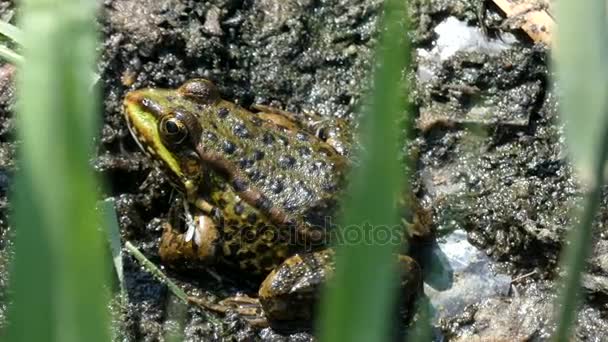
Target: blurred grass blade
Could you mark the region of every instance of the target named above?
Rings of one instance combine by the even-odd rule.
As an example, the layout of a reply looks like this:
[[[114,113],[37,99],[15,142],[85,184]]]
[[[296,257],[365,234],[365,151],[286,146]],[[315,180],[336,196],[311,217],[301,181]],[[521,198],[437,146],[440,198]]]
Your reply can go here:
[[[21,30],[15,26],[7,22],[3,21],[0,20],[0,34],[5,36],[12,40],[15,44],[17,44],[21,45],[23,41],[23,34]]]
[[[383,341],[388,339],[398,280],[395,254],[398,245],[389,243],[371,243],[362,237],[373,235],[376,231],[399,226],[395,203],[401,194],[404,169],[399,161],[401,128],[397,123],[403,120],[405,105],[405,88],[403,84],[402,72],[408,63],[409,55],[406,43],[406,0],[386,0],[384,4],[384,15],[376,60],[378,65],[375,75],[369,110],[363,113],[360,136],[363,148],[359,166],[351,174],[349,194],[344,205],[345,211],[339,223],[343,234],[360,236],[359,240],[338,246],[336,258],[336,275],[328,285],[321,304],[320,336],[322,341]]]
[[[127,295],[124,274],[122,255],[122,248],[120,231],[116,214],[114,199],[107,199],[102,202],[102,210],[104,217],[104,221],[109,244],[111,250],[115,273],[119,283],[121,295],[121,299],[124,305],[127,301]]]
[[[23,57],[9,48],[3,45],[0,45],[0,58],[12,64],[17,66],[21,66],[23,63]]]
[[[97,120],[98,98],[89,92],[90,72],[95,62],[95,2],[71,0],[52,2],[40,0],[24,0],[20,17],[23,30],[23,53],[27,61],[18,71],[19,81],[18,85],[19,97],[17,119],[19,137],[22,142],[19,153],[18,188],[13,189],[15,208],[16,251],[10,291],[14,295],[9,318],[9,337],[11,341],[108,341],[106,267],[104,260],[103,236],[97,228],[101,226],[101,217],[95,209],[98,186],[89,163],[93,148],[93,140]],[[32,313],[42,312],[49,317],[32,320]],[[34,330],[40,329],[46,334],[33,338]],[[22,190],[28,195],[27,200],[19,200]],[[38,298],[39,302],[33,303],[29,297]],[[36,259],[38,263],[31,266],[31,259]]]
[[[53,323],[54,315],[51,308],[54,289],[54,283],[50,282],[53,274],[50,251],[48,231],[42,228],[44,224],[41,212],[41,207],[38,201],[31,201],[37,195],[32,187],[30,166],[23,162],[20,165],[20,170],[16,177],[11,202],[15,209],[14,213],[11,218],[11,224],[19,230],[16,235],[15,242],[14,258],[11,265],[11,286],[10,297],[12,304],[9,308],[8,319],[10,323],[5,336],[0,335],[0,341],[48,341],[50,336],[54,335],[55,328]],[[36,322],[36,328],[31,328],[32,322]]]
[[[579,1],[575,0],[560,0],[557,5],[558,34],[555,52],[555,61],[559,85],[561,113],[562,118],[566,124],[565,130],[568,147],[576,168],[583,180],[588,183],[594,178],[593,174],[597,159],[601,157],[598,153],[604,128],[603,124],[608,96],[608,78],[606,73],[607,47],[605,42],[606,34],[606,1],[600,0]]]
[[[573,0],[561,0],[557,6],[558,34],[555,54],[561,107],[561,116],[565,123],[567,146],[576,168],[588,190],[579,226],[571,230],[567,238],[570,244],[566,245],[561,259],[562,269],[566,270],[563,287],[559,299],[558,326],[554,336],[555,341],[569,341],[571,336],[571,328],[577,313],[577,300],[579,295],[581,275],[592,243],[592,226],[595,215],[599,207],[601,196],[601,188],[604,181],[605,165],[608,152],[608,127],[606,99],[607,84],[608,80],[604,65],[608,55],[605,41],[606,33],[606,4],[604,0],[577,1]]]

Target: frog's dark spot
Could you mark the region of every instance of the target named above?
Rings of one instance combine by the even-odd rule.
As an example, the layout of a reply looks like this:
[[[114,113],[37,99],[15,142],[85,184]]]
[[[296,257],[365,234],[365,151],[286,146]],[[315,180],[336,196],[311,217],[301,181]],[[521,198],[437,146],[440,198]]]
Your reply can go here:
[[[282,135],[278,135],[278,139],[282,142],[284,146],[288,146],[289,144],[289,139],[286,137]]]
[[[330,183],[324,183],[322,186],[323,190],[327,192],[333,192],[337,190],[338,189],[337,184],[333,182],[328,182]]]
[[[243,158],[239,160],[239,165],[241,169],[246,169],[252,167],[254,163],[254,160],[246,158]]]
[[[205,110],[205,106],[204,106],[200,104],[196,104],[197,111],[202,112]]]
[[[274,259],[270,256],[263,256],[265,257],[261,258],[260,263],[261,268],[265,269],[269,269],[273,267],[275,264]]]
[[[284,189],[284,187],[282,181],[278,180],[276,180],[271,183],[270,188],[273,193],[277,194],[283,191]]]
[[[239,202],[234,205],[233,210],[235,214],[240,216],[244,211],[244,207],[242,203],[240,202]]]
[[[257,240],[257,232],[255,228],[250,225],[243,225],[241,229],[241,237],[243,241],[249,244],[250,244]],[[245,247],[249,247],[251,246],[247,246]]]
[[[274,136],[270,133],[269,132],[265,132],[263,136],[263,142],[268,145],[271,145],[275,140]]]
[[[246,269],[257,268],[254,262],[257,261],[256,254],[249,250],[250,249],[241,248],[239,251],[239,256],[241,260],[240,262],[240,266],[244,269]],[[250,242],[252,241],[247,241]]]
[[[300,154],[300,156],[305,157],[310,156],[311,154],[311,149],[309,147],[305,146],[302,146],[298,148],[298,150]]]
[[[259,161],[259,160],[263,159],[265,155],[263,151],[258,150],[254,150],[253,153],[253,157],[254,159]]]
[[[228,255],[236,255],[239,249],[239,244],[236,242],[230,241],[232,242],[226,243],[226,244],[228,251]]]
[[[222,146],[225,153],[230,154],[234,153],[236,149],[236,145],[231,142],[226,140],[226,141],[223,142],[223,146]]]
[[[231,229],[222,229],[222,238],[225,243],[230,243],[233,238],[234,238],[235,234],[235,230]]]
[[[257,230],[265,243],[274,243],[278,241],[279,241],[278,231],[272,226],[267,225],[262,222],[259,222],[256,227]]]
[[[260,171],[256,169],[249,169],[247,173],[250,179],[255,182],[259,180],[263,177]]]
[[[258,218],[256,214],[255,213],[251,213],[247,215],[247,222],[251,224],[255,224],[256,223]],[[255,230],[254,231],[255,233]]]
[[[217,135],[212,132],[207,132],[205,135],[206,138],[210,141],[214,141],[214,142],[218,140]]]
[[[227,204],[227,202],[224,198],[220,198],[217,202],[217,206],[222,209],[226,208]]]
[[[223,107],[217,111],[218,118],[226,118],[230,113],[230,112],[227,108]]]
[[[263,121],[258,117],[257,116],[253,116],[252,118],[251,116],[251,122],[254,126],[258,126],[258,127],[262,125]]]
[[[311,168],[314,171],[316,171],[322,168],[323,168],[327,165],[325,161],[319,160],[312,163]]]
[[[232,219],[228,219],[226,223],[226,226],[230,228],[235,229],[238,227],[239,227],[239,221]]]
[[[248,186],[247,182],[240,179],[236,179],[232,182],[234,190],[237,192],[242,192],[246,190]]]
[[[297,222],[295,219],[291,218],[284,223],[285,227],[291,229],[289,230],[294,230],[294,231],[290,232],[293,234],[291,235],[292,237],[294,232],[295,234],[295,230],[297,228]],[[289,208],[292,210],[293,210],[293,208]]]
[[[272,202],[267,197],[262,195],[262,196],[259,197],[256,202],[256,207],[261,210],[264,211],[269,211],[272,206]]]
[[[233,128],[233,134],[240,138],[248,138],[250,137],[250,133],[246,126],[241,123],[237,123]]]
[[[284,211],[292,212],[297,209],[297,205],[291,201],[288,200],[284,202],[283,207],[286,210]],[[287,223],[288,226],[292,224],[295,224],[295,221],[292,219],[290,219]]]
[[[269,251],[269,247],[266,244],[262,243],[258,243],[255,248],[255,252],[259,255],[262,255]]]
[[[301,141],[303,141],[305,142],[309,140],[309,135],[305,133],[301,132],[299,132],[296,134],[296,138]]]
[[[279,165],[284,168],[288,168],[293,167],[296,161],[295,158],[289,155],[285,155],[287,156],[281,156],[278,161]]]

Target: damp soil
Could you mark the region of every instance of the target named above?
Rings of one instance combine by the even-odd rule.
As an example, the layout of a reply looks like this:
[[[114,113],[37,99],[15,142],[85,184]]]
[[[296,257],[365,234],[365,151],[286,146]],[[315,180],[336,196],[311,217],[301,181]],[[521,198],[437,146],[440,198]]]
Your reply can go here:
[[[568,163],[548,67],[548,50],[531,42],[522,33],[503,24],[504,19],[493,6],[479,6],[479,1],[411,0],[412,45],[415,49],[412,98],[416,116],[416,136],[409,148],[417,157],[415,180],[419,185],[418,198],[431,209],[438,239],[457,229],[466,230],[469,241],[496,261],[496,269],[514,278],[509,295],[484,298],[461,313],[437,322],[434,334],[453,340],[488,339],[511,340],[546,340],[553,328],[552,318],[558,255],[566,229],[574,223],[571,215],[583,193]],[[176,87],[189,78],[202,77],[215,81],[224,97],[244,105],[267,104],[296,113],[307,111],[354,120],[367,84],[375,43],[377,20],[382,10],[381,0],[250,0],[246,1],[130,0],[107,0],[102,3],[99,21],[101,36],[98,85],[103,95],[102,127],[93,167],[105,181],[104,197],[114,198],[123,241],[130,241],[152,261],[162,266],[157,249],[163,220],[167,218],[173,190],[167,180],[140,151],[128,133],[121,111],[122,99],[127,91],[143,87]],[[125,252],[124,262],[128,301],[125,305],[117,299],[112,304],[116,340],[162,341],[166,330],[183,316],[186,340],[218,340],[311,341],[315,335],[309,331],[287,332],[254,328],[236,314],[220,316],[197,307],[177,306],[169,291]],[[14,165],[15,144],[12,111],[14,69],[6,64],[0,70],[0,328],[5,322],[7,299],[8,263],[11,257],[11,229],[6,221],[10,207],[6,198]],[[608,241],[602,225],[608,218],[607,201],[604,197],[584,284],[586,299],[578,320],[577,337],[582,340],[608,340]],[[514,37],[508,48],[494,53],[478,50],[460,51],[445,59],[428,61],[420,58],[420,50],[432,50],[437,38],[436,25],[451,17],[483,30],[492,39],[507,33]],[[165,270],[171,278],[190,293],[218,299],[239,292],[255,294],[256,282],[211,266],[207,269]],[[12,2],[0,1],[0,14],[12,13]],[[218,318],[219,324],[210,323],[208,315]]]

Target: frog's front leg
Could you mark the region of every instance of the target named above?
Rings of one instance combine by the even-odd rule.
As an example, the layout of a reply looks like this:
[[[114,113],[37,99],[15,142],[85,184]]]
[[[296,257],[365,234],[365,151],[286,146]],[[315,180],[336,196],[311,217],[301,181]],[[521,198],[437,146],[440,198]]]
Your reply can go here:
[[[315,312],[315,306],[318,301],[319,290],[334,273],[334,250],[326,249],[317,252],[297,254],[287,259],[268,275],[260,287],[258,295],[266,317],[272,322],[281,322],[305,320],[310,320]],[[400,285],[405,305],[409,304],[413,296],[421,290],[421,272],[417,262],[408,256],[398,255],[398,262],[402,272]]]
[[[210,262],[213,258],[215,254],[216,244],[219,235],[214,221],[210,214],[212,210],[204,211],[199,208],[190,209],[188,204],[184,199],[184,221],[186,228],[185,232],[180,232],[174,228],[177,222],[168,222],[164,224],[159,250],[159,255],[164,262],[171,263],[175,263],[180,261],[193,260],[205,262]]]

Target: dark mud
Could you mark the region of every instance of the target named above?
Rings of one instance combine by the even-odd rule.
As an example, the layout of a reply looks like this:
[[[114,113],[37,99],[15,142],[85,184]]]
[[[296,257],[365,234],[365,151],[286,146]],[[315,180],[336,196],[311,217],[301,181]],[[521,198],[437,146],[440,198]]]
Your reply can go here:
[[[544,340],[550,335],[559,250],[581,191],[568,164],[547,65],[547,49],[535,45],[515,29],[506,49],[493,53],[479,50],[461,51],[443,60],[415,58],[418,78],[412,99],[417,108],[417,137],[410,148],[418,155],[417,180],[422,185],[419,195],[432,209],[439,236],[460,228],[467,231],[469,241],[487,253],[498,265],[497,269],[515,278],[510,295],[484,299],[458,315],[440,320],[437,333],[454,340],[486,339],[521,340]],[[100,85],[103,92],[103,123],[94,167],[105,180],[105,196],[115,198],[123,241],[130,241],[154,262],[160,264],[157,252],[161,221],[166,218],[173,189],[164,177],[154,169],[129,136],[121,112],[122,98],[127,90],[150,86],[175,87],[191,77],[204,77],[215,81],[224,96],[246,106],[255,103],[269,104],[295,112],[309,111],[353,120],[366,83],[373,53],[376,20],[381,12],[381,1],[345,0],[232,1],[144,0],[106,0],[101,8]],[[184,318],[186,340],[222,340],[310,341],[313,337],[305,332],[286,334],[267,329],[256,330],[236,315],[217,316],[221,324],[211,324],[201,308],[176,306],[167,288],[145,272],[131,256],[124,257],[128,304],[113,303],[117,340],[159,341],[178,316]],[[467,24],[480,27],[493,39],[503,34],[502,17],[491,5],[480,9],[477,1],[412,1],[413,47],[431,51],[437,38],[434,27],[451,16]],[[4,81],[7,66],[0,70],[0,264],[0,328],[5,321],[7,270],[11,247],[6,194],[14,164],[14,124],[10,114],[12,87]],[[584,283],[587,296],[585,306],[579,315],[577,337],[583,341],[607,339],[608,241],[600,223]],[[190,293],[219,298],[238,292],[255,293],[256,284],[219,269],[167,272]],[[9,13],[11,2],[0,2],[0,13]],[[608,222],[605,202],[597,222]]]

